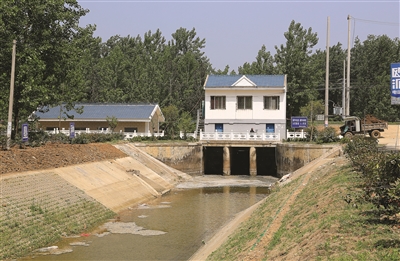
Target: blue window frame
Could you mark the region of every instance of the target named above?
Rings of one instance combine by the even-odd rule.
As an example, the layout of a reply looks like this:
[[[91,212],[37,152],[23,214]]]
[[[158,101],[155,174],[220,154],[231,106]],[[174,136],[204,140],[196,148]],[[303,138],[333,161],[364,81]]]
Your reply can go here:
[[[266,132],[269,133],[275,133],[275,124],[266,124]]]
[[[215,131],[219,132],[223,132],[223,124],[215,124]]]

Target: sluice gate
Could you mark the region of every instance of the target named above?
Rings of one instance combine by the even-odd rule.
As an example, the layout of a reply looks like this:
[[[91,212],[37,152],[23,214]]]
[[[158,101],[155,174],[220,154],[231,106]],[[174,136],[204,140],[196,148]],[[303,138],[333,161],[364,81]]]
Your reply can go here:
[[[231,175],[268,176],[281,177],[298,169],[307,164],[338,145],[334,144],[321,145],[315,144],[302,144],[259,142],[244,142],[220,141],[218,142],[174,143],[167,144],[163,143],[147,144],[135,144],[134,146],[147,153],[169,166],[192,176],[203,175]]]
[[[264,176],[277,176],[277,171],[275,147],[256,147],[250,146],[236,147],[220,146],[222,147],[214,146],[203,146],[203,153],[204,175],[244,175],[257,176],[255,175]]]

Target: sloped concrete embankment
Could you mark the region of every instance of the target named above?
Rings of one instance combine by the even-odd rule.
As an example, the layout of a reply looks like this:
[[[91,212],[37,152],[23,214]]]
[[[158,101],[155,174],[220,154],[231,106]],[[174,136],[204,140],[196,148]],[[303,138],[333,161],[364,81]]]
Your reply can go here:
[[[143,202],[161,195],[173,187],[180,181],[192,178],[167,166],[149,156],[132,146],[126,145],[121,145],[117,147],[126,152],[129,157],[93,163],[76,165],[68,167],[2,175],[0,179],[0,200],[1,204],[0,219],[0,260],[13,257],[23,256],[33,250],[55,242],[63,235],[78,234],[97,225],[114,216],[116,212],[138,203]]]

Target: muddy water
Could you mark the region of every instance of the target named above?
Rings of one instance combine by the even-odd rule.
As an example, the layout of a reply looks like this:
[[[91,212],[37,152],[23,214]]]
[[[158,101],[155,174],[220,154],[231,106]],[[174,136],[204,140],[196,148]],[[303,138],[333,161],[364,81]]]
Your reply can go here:
[[[106,223],[94,233],[77,238],[65,239],[57,245],[57,249],[51,250],[58,255],[34,255],[35,260],[187,260],[205,243],[214,235],[216,231],[232,218],[237,213],[249,207],[268,195],[269,190],[267,186],[268,180],[261,183],[247,183],[247,178],[243,178],[237,183],[229,181],[229,186],[217,187],[197,187],[193,184],[187,184],[186,188],[177,188],[162,197],[146,203],[134,206],[119,214],[119,221]],[[204,184],[195,183],[200,186],[204,186]],[[58,254],[64,251],[68,253]]]

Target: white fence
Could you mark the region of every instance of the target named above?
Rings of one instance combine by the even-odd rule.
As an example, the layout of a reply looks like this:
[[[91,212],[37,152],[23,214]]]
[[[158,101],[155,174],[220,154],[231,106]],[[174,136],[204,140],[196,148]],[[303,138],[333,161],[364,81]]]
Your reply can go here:
[[[200,140],[227,140],[238,141],[243,140],[250,141],[248,140],[269,141],[280,141],[280,134],[278,133],[268,133],[262,132],[264,133],[250,132],[204,132],[200,131]]]
[[[271,141],[281,141],[280,133],[265,133],[267,132],[260,133],[254,132],[256,133],[244,132],[204,132],[200,131],[200,140],[248,140]],[[287,129],[287,139],[302,138],[306,138],[308,134],[302,130],[297,132],[290,132]],[[185,137],[191,137],[197,139],[196,133],[187,133]],[[183,139],[184,137],[184,133],[180,131],[180,138]]]
[[[303,131],[303,130],[296,132],[289,132],[289,130],[287,130],[287,139],[302,138],[307,138],[305,137],[309,134],[308,133]]]
[[[260,133],[254,132],[206,132],[200,131],[199,140],[233,140],[237,141],[241,140],[250,141],[248,140],[269,141],[281,141],[280,133],[268,133],[264,132]],[[135,131],[136,132],[125,132],[119,131],[124,135],[124,139],[130,139],[136,137],[164,137],[164,131],[158,133],[144,132],[140,133]],[[88,128],[85,130],[75,130],[75,135],[79,135],[82,133],[86,133],[90,134],[97,133],[104,133],[102,134],[113,133],[108,128],[99,130],[91,130]],[[287,129],[287,137],[292,139],[297,138],[305,138],[309,134],[303,130],[296,132],[289,132]],[[62,133],[66,135],[70,134],[69,130],[61,129],[56,128],[51,131],[46,131],[47,133],[52,134]],[[187,133],[186,137],[198,138],[196,133]],[[180,134],[180,138],[183,139],[184,138],[184,134],[181,130]]]
[[[153,137],[151,136],[160,137],[164,137],[164,131],[163,131],[159,133],[151,133],[150,131],[146,132],[142,132],[142,133],[134,131],[135,132],[124,132],[120,131],[119,133],[121,133],[124,135],[124,139],[128,139],[136,137]],[[95,130],[91,130],[87,127],[86,130],[75,130],[75,135],[79,135],[83,133],[92,134],[98,133],[103,134],[112,134],[111,130],[107,129]],[[62,133],[66,135],[70,135],[70,131],[64,129],[60,130],[56,128],[51,131],[45,131],[50,134],[55,134]]]

